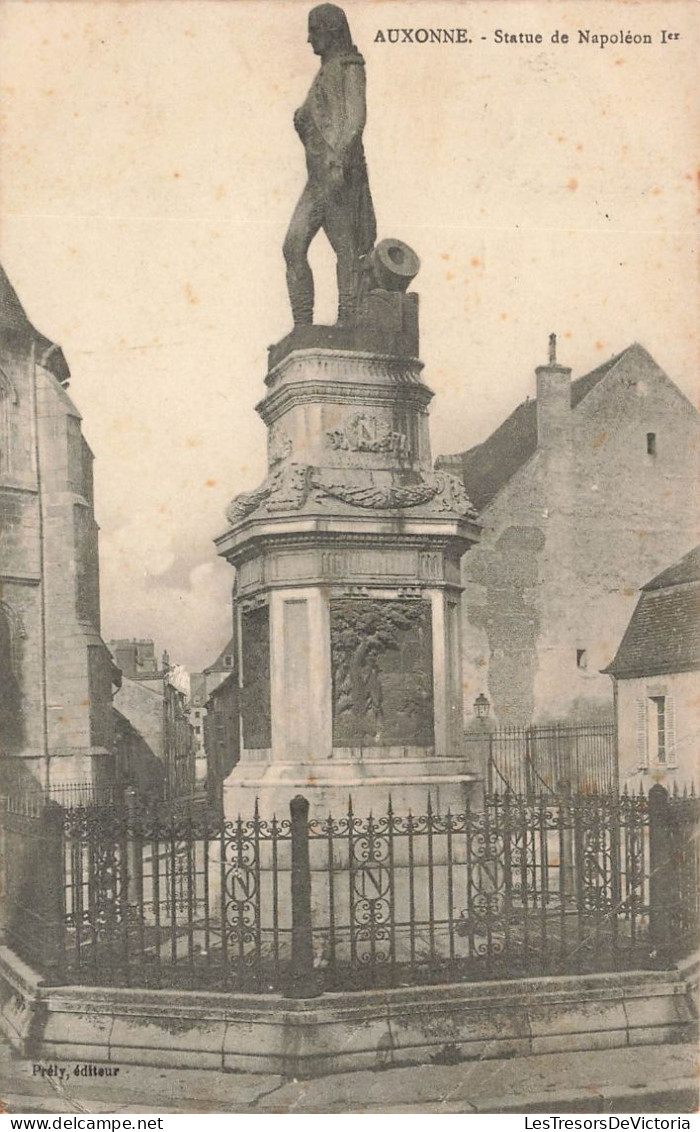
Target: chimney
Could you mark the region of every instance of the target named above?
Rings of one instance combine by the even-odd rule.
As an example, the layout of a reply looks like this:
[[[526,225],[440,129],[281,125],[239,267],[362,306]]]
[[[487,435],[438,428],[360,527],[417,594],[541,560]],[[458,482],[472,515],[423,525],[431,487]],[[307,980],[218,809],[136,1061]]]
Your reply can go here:
[[[571,369],[556,363],[556,334],[550,334],[549,339],[548,364],[536,367],[537,409],[537,433],[538,447],[543,448],[557,447],[559,443],[569,440],[571,409]]]

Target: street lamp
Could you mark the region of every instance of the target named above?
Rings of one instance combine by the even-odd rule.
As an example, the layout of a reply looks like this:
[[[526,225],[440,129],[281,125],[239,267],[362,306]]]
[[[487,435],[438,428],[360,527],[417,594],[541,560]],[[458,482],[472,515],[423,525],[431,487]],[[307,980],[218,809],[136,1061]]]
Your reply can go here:
[[[482,693],[480,693],[474,702],[474,714],[479,720],[483,721],[487,719],[490,709],[490,702],[486,696]]]

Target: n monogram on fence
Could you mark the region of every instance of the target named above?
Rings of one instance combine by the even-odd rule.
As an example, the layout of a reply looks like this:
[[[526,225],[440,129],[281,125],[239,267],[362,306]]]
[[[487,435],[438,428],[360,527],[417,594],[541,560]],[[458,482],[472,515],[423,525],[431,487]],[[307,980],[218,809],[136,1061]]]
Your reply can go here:
[[[307,799],[293,798],[289,818],[226,819],[220,811],[200,806],[185,811],[140,807],[132,794],[123,804],[62,807],[54,802],[6,802],[3,813],[7,942],[50,981],[271,991],[307,998],[327,990],[665,965],[695,948],[698,928],[698,798],[670,796],[658,785],[648,796],[568,793],[488,795],[483,807],[456,814],[435,812],[429,797],[424,814],[357,816],[351,806],[344,816],[310,820]]]

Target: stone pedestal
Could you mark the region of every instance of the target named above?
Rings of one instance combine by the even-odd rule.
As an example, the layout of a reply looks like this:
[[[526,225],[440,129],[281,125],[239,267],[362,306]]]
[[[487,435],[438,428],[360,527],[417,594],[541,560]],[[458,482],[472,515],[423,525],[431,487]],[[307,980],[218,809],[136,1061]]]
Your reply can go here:
[[[241,697],[241,759],[224,785],[228,813],[249,812],[258,796],[262,815],[287,816],[290,797],[301,792],[309,798],[313,817],[344,812],[350,794],[356,813],[385,808],[389,795],[396,811],[424,812],[429,792],[435,808],[463,809],[472,780],[461,745],[460,558],[478,536],[474,512],[459,479],[432,469],[427,413],[432,394],[421,378],[422,365],[417,357],[377,351],[377,325],[367,330],[301,327],[272,349],[266,396],[257,408],[269,429],[267,479],[257,491],[235,498],[229,508],[230,529],[217,540],[218,550],[237,570],[234,622]],[[404,325],[402,344],[417,347],[416,296],[393,295],[389,307],[395,325]]]

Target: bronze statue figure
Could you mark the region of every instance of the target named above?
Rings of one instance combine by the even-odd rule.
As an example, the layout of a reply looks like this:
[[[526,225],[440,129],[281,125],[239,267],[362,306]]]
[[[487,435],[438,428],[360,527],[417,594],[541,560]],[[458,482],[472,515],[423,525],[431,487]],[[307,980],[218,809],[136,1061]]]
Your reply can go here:
[[[302,107],[294,113],[294,126],[305,148],[308,180],[292,218],[283,248],[287,271],[287,282],[295,325],[313,323],[314,283],[307,256],[312,239],[323,229],[337,257],[338,303],[338,325],[348,325],[354,321],[360,274],[360,259],[372,249],[376,235],[376,222],[370,193],[362,139],[366,116],[364,60],[353,44],[344,10],[332,4],[322,4],[309,12],[308,41],[321,59],[321,65]]]

